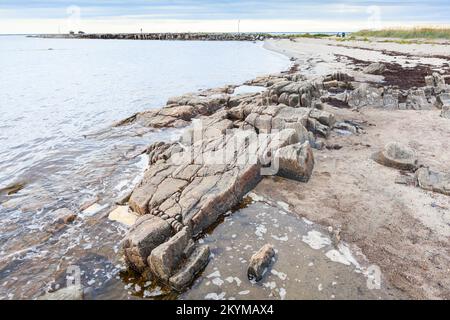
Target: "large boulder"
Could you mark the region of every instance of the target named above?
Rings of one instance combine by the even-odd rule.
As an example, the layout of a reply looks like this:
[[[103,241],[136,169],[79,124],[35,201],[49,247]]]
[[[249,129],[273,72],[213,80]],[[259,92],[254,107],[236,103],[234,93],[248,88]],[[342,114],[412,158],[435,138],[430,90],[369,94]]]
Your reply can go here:
[[[278,175],[286,178],[303,182],[309,181],[314,167],[314,161],[313,152],[309,142],[302,143],[304,144],[299,143],[281,148],[275,153],[274,162],[279,167],[278,171]]]
[[[161,218],[150,215],[145,215],[137,220],[127,233],[123,242],[123,249],[126,262],[130,268],[138,272],[143,272],[148,266],[147,259],[153,250],[160,245],[168,240],[172,236],[173,232],[169,223]]]
[[[415,170],[417,167],[417,162],[418,162],[416,154],[412,149],[399,143],[395,142],[391,142],[386,145],[383,150],[373,155],[373,159],[380,164],[402,170]]]
[[[418,184],[422,189],[444,194],[450,196],[450,173],[444,173],[432,171],[427,168],[423,167],[416,171],[416,175],[418,182]]]
[[[266,244],[251,257],[250,260],[247,273],[249,280],[261,281],[270,266],[272,259],[275,255],[275,250],[271,244]]]

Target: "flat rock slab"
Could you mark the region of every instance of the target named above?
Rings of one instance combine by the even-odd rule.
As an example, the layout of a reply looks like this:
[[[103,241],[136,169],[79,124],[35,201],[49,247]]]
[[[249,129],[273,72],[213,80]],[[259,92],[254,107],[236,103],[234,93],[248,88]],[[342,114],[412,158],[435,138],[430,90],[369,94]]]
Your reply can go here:
[[[444,194],[450,196],[450,174],[432,171],[427,168],[421,168],[416,171],[416,175],[418,182],[418,184],[422,189]]]
[[[139,217],[139,216],[132,212],[131,211],[128,206],[118,206],[118,207],[111,211],[109,214],[108,218],[113,221],[116,221],[130,227],[135,224],[135,223]]]
[[[38,298],[40,300],[83,300],[84,296],[83,289],[78,285],[79,286],[75,285],[60,289],[54,292],[48,293]]]
[[[199,141],[190,146],[186,146],[183,150],[173,149],[173,154],[169,159],[159,161],[151,166],[146,172],[142,181],[135,189],[130,198],[129,204],[134,211],[140,214],[150,214],[158,216],[164,219],[172,219],[170,223],[176,228],[180,229],[184,226],[192,225],[194,235],[200,233],[216,221],[219,216],[225,213],[240,201],[245,194],[255,187],[257,183],[261,180],[262,164],[270,165],[270,161],[265,158],[280,148],[298,142],[298,136],[295,129],[284,129],[275,134],[265,135],[258,135],[253,131],[235,130],[229,135]]]

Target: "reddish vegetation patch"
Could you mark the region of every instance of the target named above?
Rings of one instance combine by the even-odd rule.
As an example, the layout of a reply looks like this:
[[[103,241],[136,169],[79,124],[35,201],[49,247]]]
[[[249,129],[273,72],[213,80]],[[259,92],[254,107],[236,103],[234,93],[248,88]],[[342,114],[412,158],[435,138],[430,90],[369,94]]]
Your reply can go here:
[[[385,63],[387,68],[382,74],[385,80],[383,84],[386,85],[396,86],[400,89],[404,89],[406,90],[412,87],[422,87],[426,85],[425,81],[425,77],[430,75],[434,72],[430,67],[421,65],[411,68],[405,68],[400,65],[396,63]]]
[[[426,85],[425,81],[425,77],[430,75],[435,72],[431,66],[424,65],[420,65],[410,68],[404,67],[397,63],[391,63],[383,62],[386,66],[386,70],[381,74],[384,78],[384,82],[382,84],[386,86],[395,86],[401,89],[407,90],[413,87],[422,87]],[[366,61],[343,55],[336,55],[337,61],[341,61],[342,58],[345,58],[355,66],[358,67],[363,68],[367,66],[373,62]],[[446,74],[450,74],[447,68],[444,68]]]

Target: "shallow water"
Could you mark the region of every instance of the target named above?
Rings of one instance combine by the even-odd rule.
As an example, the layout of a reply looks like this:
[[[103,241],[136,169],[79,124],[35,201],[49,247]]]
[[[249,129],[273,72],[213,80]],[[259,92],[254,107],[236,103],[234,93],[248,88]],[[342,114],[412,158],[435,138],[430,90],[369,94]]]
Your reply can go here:
[[[240,83],[260,75],[287,69],[289,65],[288,59],[262,48],[261,43],[239,42],[178,42],[103,40],[65,40],[16,37],[0,37],[0,209],[0,298],[32,298],[41,295],[47,287],[64,286],[67,266],[74,265],[80,266],[82,285],[91,288],[90,297],[96,298],[97,290],[103,294],[117,289],[111,279],[117,278],[122,267],[118,251],[119,242],[126,229],[120,223],[108,221],[107,214],[114,201],[133,187],[146,165],[146,157],[138,156],[144,147],[155,141],[175,139],[179,134],[178,130],[152,131],[137,127],[111,128],[111,124],[136,112],[162,106],[169,97],[202,89]],[[78,215],[74,223],[61,230],[53,230],[54,210],[67,207]],[[96,207],[83,211],[91,203],[97,203]],[[121,286],[121,290],[127,293],[127,289]]]
[[[258,299],[382,299],[393,298],[383,286],[373,290],[369,289],[372,280],[366,271],[369,266],[359,262],[363,260],[344,243],[337,245],[332,241],[332,237],[327,229],[290,213],[287,203],[278,202],[250,193],[251,202],[245,207],[231,214],[209,234],[200,241],[210,246],[213,257],[201,276],[197,279],[190,290],[181,295],[181,299],[209,299],[213,300]],[[276,254],[272,263],[261,281],[257,283],[247,279],[247,269],[251,256],[266,243],[273,244]]]

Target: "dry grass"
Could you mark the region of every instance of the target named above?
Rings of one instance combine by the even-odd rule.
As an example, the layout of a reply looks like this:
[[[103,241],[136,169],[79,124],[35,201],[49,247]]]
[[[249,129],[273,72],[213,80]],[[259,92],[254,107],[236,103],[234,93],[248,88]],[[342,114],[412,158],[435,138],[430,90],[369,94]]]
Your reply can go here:
[[[388,38],[411,39],[443,39],[450,40],[450,27],[416,27],[414,28],[397,28],[377,30],[362,30],[358,32],[352,34],[353,36],[364,37],[379,37]]]

